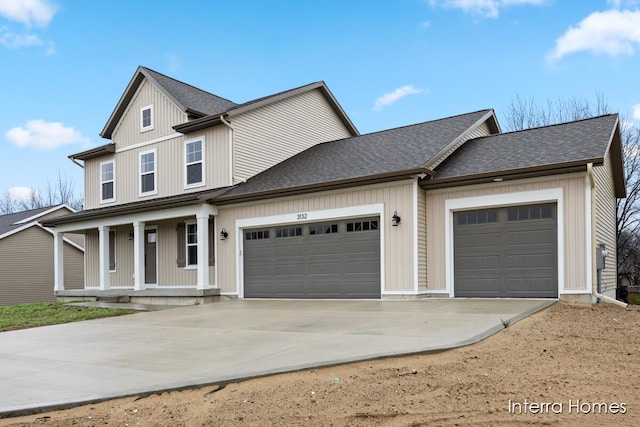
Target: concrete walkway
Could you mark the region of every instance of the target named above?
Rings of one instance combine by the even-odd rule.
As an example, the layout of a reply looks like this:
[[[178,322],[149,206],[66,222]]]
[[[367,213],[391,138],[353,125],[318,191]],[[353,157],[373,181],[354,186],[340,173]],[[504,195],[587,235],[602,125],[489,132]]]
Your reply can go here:
[[[127,316],[0,333],[0,418],[71,407],[80,404],[120,397],[214,383],[220,383],[269,374],[375,358],[447,349],[473,343],[503,329],[502,320],[511,319],[511,324],[553,303],[549,300],[463,299],[428,299],[407,301],[340,301],[240,300],[141,313]]]

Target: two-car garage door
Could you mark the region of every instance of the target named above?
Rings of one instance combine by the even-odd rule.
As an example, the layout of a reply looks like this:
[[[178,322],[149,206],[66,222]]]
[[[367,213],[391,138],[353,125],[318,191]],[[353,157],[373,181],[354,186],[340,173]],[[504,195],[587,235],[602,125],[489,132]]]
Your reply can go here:
[[[456,297],[529,297],[554,298],[558,296],[558,276],[557,214],[556,204],[540,204],[536,205],[517,206],[458,212],[454,212],[454,293]]]
[[[380,240],[379,217],[342,220],[326,221],[317,223],[274,226],[251,229],[245,229],[243,233],[244,277],[244,298],[380,298],[381,293],[380,270]]]

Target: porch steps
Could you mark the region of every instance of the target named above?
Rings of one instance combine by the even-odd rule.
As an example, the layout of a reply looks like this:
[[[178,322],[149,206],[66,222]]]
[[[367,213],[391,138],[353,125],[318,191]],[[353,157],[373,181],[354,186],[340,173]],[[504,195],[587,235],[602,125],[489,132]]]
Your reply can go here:
[[[96,298],[96,302],[113,303],[129,303],[131,299],[129,295],[111,295],[107,296],[99,296]]]

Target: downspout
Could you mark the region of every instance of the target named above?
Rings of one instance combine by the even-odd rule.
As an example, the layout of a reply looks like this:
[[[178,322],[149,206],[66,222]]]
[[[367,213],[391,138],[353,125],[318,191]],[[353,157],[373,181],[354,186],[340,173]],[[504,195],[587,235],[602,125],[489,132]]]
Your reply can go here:
[[[594,238],[596,230],[595,221],[595,179],[593,173],[593,163],[587,163],[587,171],[589,178],[591,189],[591,231],[592,240]],[[627,304],[616,299],[609,297],[598,292],[597,287],[598,283],[596,278],[596,282],[592,280],[592,295],[597,298],[604,301],[627,308]],[[592,266],[596,265],[595,254],[595,247],[591,241],[590,243],[592,262]],[[591,273],[593,277],[593,271]]]
[[[231,166],[230,164],[231,172],[231,181],[230,185],[233,185],[235,180],[239,180],[240,181],[245,182],[245,180],[239,179],[234,176],[236,160],[235,159],[235,130],[233,126],[225,119],[222,114],[220,117],[221,122],[229,128],[231,132]]]

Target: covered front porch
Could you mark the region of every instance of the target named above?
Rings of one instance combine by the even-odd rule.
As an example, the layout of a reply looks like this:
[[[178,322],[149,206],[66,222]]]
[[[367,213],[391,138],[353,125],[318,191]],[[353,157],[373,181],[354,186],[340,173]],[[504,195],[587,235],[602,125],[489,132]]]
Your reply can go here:
[[[150,304],[189,304],[210,302],[218,298],[216,257],[218,231],[216,225],[217,208],[206,203],[196,203],[182,206],[168,207],[145,211],[128,210],[104,216],[104,211],[97,210],[79,213],[75,221],[67,221],[55,224],[54,241],[54,262],[55,270],[54,293],[59,300],[106,300],[114,302],[132,302]],[[84,290],[65,290],[63,261],[64,257],[63,237],[70,233],[80,233],[85,235],[86,245]]]

